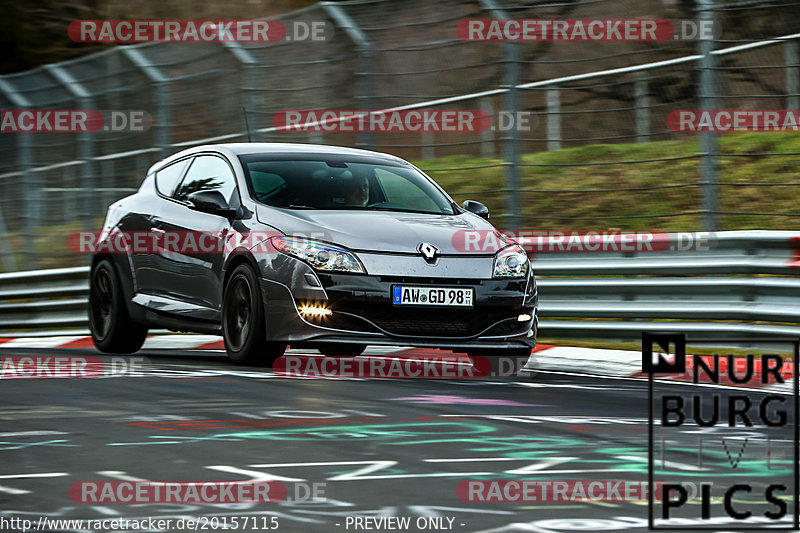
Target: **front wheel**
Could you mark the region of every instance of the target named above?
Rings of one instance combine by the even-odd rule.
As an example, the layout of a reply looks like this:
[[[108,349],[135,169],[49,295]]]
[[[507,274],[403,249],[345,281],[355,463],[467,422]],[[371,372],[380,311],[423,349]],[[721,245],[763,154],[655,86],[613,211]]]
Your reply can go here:
[[[129,317],[126,307],[120,281],[112,264],[108,259],[100,260],[93,268],[90,277],[89,306],[89,320],[92,339],[96,347],[104,353],[129,354],[138,351],[146,339],[148,328],[135,322]]]
[[[222,327],[225,347],[229,359],[236,364],[245,365],[259,365],[271,367],[275,361],[284,354],[287,344],[266,341],[266,331],[263,305],[255,274],[249,266],[242,264],[235,268],[226,285],[223,297]]]

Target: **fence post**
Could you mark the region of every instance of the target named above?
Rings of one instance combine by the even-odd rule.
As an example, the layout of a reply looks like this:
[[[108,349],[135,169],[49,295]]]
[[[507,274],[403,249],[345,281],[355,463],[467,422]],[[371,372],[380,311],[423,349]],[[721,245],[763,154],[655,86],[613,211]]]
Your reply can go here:
[[[170,129],[169,88],[169,79],[139,51],[138,46],[120,46],[121,51],[127,56],[132,63],[142,71],[155,86],[155,104],[157,116],[157,132],[156,141],[160,151],[160,155],[163,159],[170,155],[171,135]]]
[[[421,148],[421,160],[431,160],[435,158],[434,136],[433,132],[427,131],[423,129],[420,135],[422,147]]]
[[[256,108],[256,77],[254,72],[257,62],[250,52],[243,47],[239,42],[233,42],[223,41],[221,44],[237,59],[242,66],[241,76],[242,84],[240,92],[240,104],[242,111],[247,116],[242,117],[245,126],[244,139],[252,139],[254,143],[258,141],[257,134],[261,126],[261,114]]]
[[[792,110],[797,110],[800,106],[800,47],[797,39],[793,39],[784,44],[785,78],[787,99],[786,108]]]
[[[38,256],[35,245],[37,229],[40,223],[38,216],[38,208],[40,181],[32,163],[32,133],[18,133],[18,139],[19,143],[18,164],[22,179],[24,192],[23,197],[23,212],[24,228],[22,232],[24,238],[23,245],[24,269],[29,270],[35,270],[38,265]]]
[[[503,226],[516,230],[520,227],[521,217],[519,197],[520,193],[520,136],[518,128],[519,125],[515,123],[502,137],[507,190],[506,197],[506,206],[508,223]],[[504,86],[506,90],[505,97],[505,111],[516,118],[520,108],[519,93],[520,76],[519,53],[519,44],[512,41],[504,42],[505,59],[505,69]],[[493,18],[502,20],[512,18],[493,0],[479,0],[482,8],[490,12]]]
[[[481,130],[481,155],[485,158],[495,158],[494,133],[491,127]],[[489,117],[494,117],[493,104],[491,98],[481,98],[479,101],[479,109]]]
[[[374,67],[374,47],[365,34],[352,18],[346,13],[342,7],[333,2],[320,2],[320,6],[326,11],[333,21],[343,29],[356,46],[358,57],[358,63],[356,75],[358,82],[357,97],[359,110],[373,110],[375,92],[373,71]],[[361,147],[370,149],[374,147],[374,134],[370,131],[359,132],[358,143]]]
[[[702,210],[704,214],[703,227],[704,231],[714,231],[718,230],[717,211],[718,199],[717,184],[716,137],[715,133],[707,130],[700,133],[701,160],[700,165],[700,184],[702,192]],[[709,38],[700,37],[699,48],[701,67],[699,80],[700,110],[713,110],[715,104],[716,80],[714,69],[714,58],[712,53],[714,45],[713,37]],[[714,24],[714,7],[713,0],[696,0],[699,13],[699,27],[704,27],[704,23]]]
[[[35,212],[38,180],[32,170],[32,142],[31,133],[17,133],[17,165],[21,178],[23,194],[22,219],[23,219],[22,232],[24,240],[22,245],[23,267],[27,270],[36,269],[37,257],[35,246],[36,229],[38,222]],[[13,105],[19,108],[28,109],[32,108],[31,102],[24,96],[10,83],[0,77],[0,90]],[[3,240],[8,238],[4,235]]]
[[[80,194],[79,198],[80,212],[78,216],[81,220],[81,229],[86,230],[96,229],[91,226],[92,215],[94,211],[92,201],[95,197],[93,190],[95,173],[94,148],[94,142],[93,133],[84,131],[77,134],[78,146],[78,158],[81,162]],[[68,72],[62,68],[55,65],[50,64],[43,66],[75,99],[80,109],[93,109],[92,94],[88,91]],[[89,257],[84,254],[83,261],[87,262]]]
[[[650,125],[648,83],[646,78],[642,72],[635,73],[634,89],[635,107],[637,143],[649,142],[650,132],[651,134]]]
[[[560,101],[560,90],[556,88],[551,88],[546,90],[547,133],[547,147],[549,151],[561,149],[561,124]]]
[[[8,272],[16,271],[16,262],[14,258],[13,253],[8,242],[8,233],[3,216],[2,207],[0,204],[0,263],[2,263],[3,271]]]

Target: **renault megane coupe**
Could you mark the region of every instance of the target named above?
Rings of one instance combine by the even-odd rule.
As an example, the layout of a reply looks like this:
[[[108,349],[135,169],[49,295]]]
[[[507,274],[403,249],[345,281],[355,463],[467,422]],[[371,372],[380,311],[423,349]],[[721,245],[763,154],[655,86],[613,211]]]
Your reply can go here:
[[[488,210],[481,203],[468,200],[460,207],[434,181],[409,162],[390,155],[362,150],[320,145],[265,143],[202,145],[171,156],[150,168],[138,192],[110,206],[91,265],[89,317],[93,341],[102,352],[132,353],[141,348],[149,328],[222,335],[228,356],[236,363],[269,366],[290,346],[312,348],[331,356],[359,355],[369,344],[441,348],[471,354],[528,355],[534,346],[537,321],[537,288],[525,249],[498,232],[488,221]],[[489,240],[497,246],[467,246]]]

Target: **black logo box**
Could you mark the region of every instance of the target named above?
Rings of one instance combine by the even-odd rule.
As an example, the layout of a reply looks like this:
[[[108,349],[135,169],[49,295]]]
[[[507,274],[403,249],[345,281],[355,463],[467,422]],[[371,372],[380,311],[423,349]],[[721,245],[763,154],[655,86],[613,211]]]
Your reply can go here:
[[[686,367],[686,345],[709,344],[719,345],[728,343],[733,344],[747,343],[764,344],[777,344],[793,346],[793,478],[794,488],[793,515],[794,525],[784,527],[770,527],[769,523],[761,527],[738,527],[726,525],[721,528],[727,531],[794,531],[800,529],[800,447],[800,425],[798,425],[798,414],[800,414],[800,339],[750,338],[687,339],[685,333],[654,333],[642,332],[642,371],[648,373],[648,529],[659,531],[677,531],[698,530],[718,531],[721,526],[701,527],[694,525],[690,527],[655,527],[654,513],[654,374],[660,373],[669,374],[684,374]],[[670,362],[663,358],[653,363],[653,345],[658,345],[664,354],[669,354],[669,347],[674,346],[674,360]]]

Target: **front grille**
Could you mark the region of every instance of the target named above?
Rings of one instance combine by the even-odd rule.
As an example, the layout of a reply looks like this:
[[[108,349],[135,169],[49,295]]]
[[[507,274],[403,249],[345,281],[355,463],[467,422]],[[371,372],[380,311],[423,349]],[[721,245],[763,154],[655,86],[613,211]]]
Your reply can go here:
[[[369,303],[345,304],[341,302],[332,306],[335,315],[336,311],[351,313],[366,318],[387,332],[399,335],[416,335],[434,337],[468,337],[477,335],[496,322],[512,316],[516,317],[517,310],[507,308],[486,307],[470,309],[448,308],[394,307],[391,303]]]
[[[469,285],[474,286],[481,285],[483,280],[476,278],[459,278],[455,277],[449,278],[418,277],[408,276],[379,276],[379,281],[388,283],[399,284],[428,285],[440,285],[444,286],[461,285]]]

